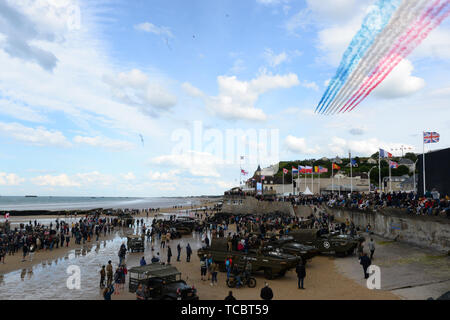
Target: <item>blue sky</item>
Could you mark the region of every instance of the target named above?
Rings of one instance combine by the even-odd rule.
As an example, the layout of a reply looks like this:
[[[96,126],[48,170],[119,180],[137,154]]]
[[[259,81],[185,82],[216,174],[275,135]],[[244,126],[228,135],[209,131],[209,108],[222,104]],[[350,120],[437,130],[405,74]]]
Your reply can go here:
[[[156,1],[0,0],[0,176],[0,195],[24,195],[164,196],[218,194],[238,183],[240,167],[252,173],[258,164],[266,166],[280,160],[344,156],[351,150],[353,155],[368,156],[380,147],[389,150],[404,146],[421,153],[421,133],[424,129],[441,133],[441,142],[430,147],[434,149],[449,147],[450,125],[449,96],[450,26],[447,20],[373,92],[372,96],[350,114],[332,116],[316,115],[313,111],[335,71],[344,51],[359,27],[373,0],[334,0]],[[237,134],[234,151],[227,142],[231,131]],[[203,136],[195,135],[195,126],[202,128]]]

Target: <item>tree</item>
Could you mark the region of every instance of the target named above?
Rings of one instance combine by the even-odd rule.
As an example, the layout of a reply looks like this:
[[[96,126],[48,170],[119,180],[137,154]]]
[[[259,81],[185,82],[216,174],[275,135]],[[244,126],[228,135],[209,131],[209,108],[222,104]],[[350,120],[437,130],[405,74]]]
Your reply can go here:
[[[405,158],[406,158],[414,162],[417,160],[417,155],[413,153],[409,152],[405,154],[404,157]]]

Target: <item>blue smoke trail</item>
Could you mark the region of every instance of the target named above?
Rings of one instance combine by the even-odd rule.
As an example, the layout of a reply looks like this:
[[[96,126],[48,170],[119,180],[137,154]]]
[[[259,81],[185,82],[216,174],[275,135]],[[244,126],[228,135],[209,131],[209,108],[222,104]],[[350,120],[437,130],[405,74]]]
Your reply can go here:
[[[336,74],[330,82],[327,89],[316,108],[316,112],[325,112],[329,105],[333,100],[348,78],[351,73],[356,67],[362,58],[373,43],[376,37],[385,27],[388,23],[392,15],[396,10],[402,1],[403,0],[379,0],[365,18],[361,27],[361,28],[355,36],[344,54],[341,62]]]

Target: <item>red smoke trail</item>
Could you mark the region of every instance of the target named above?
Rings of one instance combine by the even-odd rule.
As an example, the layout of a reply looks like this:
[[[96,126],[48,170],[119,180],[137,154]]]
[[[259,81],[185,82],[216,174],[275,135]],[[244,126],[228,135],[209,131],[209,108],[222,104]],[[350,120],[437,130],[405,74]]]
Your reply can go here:
[[[378,65],[357,91],[338,112],[342,112],[345,108],[345,113],[351,106],[352,107],[350,111],[354,108],[354,105],[373,83],[375,81],[381,77],[386,69],[386,65],[390,64],[399,57],[401,59],[401,54],[405,51],[409,51],[408,55],[423,39],[419,43],[415,44],[414,41],[425,29],[442,10],[448,3],[448,0],[443,3],[440,7],[437,7],[437,11],[433,12],[437,5],[439,4],[440,0],[436,0],[434,4],[430,6],[427,10],[402,37],[400,37],[387,55],[382,59]],[[424,19],[429,18],[427,21],[424,26]],[[408,39],[412,33],[413,35],[412,39]],[[412,50],[408,50],[411,46],[413,42]],[[399,50],[400,46],[402,50]],[[431,30],[426,33],[428,34]],[[437,25],[436,26],[431,29],[434,29]]]
[[[352,111],[359,104],[384,80],[399,63],[407,56],[428,36],[430,32],[440,24],[445,19],[450,15],[450,10],[438,19],[437,19],[435,24],[428,28],[425,32],[420,35],[415,45],[406,51],[404,56],[399,55],[394,62],[389,65],[386,72],[383,69],[384,74],[368,91],[362,98],[362,99],[353,106],[348,112]]]

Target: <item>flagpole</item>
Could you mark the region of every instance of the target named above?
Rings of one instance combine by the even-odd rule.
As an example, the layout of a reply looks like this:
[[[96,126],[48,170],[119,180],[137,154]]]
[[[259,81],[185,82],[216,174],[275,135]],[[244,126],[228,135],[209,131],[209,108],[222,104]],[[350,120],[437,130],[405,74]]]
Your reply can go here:
[[[292,188],[293,194],[295,197],[295,192],[293,182],[293,177],[294,173],[292,167],[291,168],[291,174],[292,172],[291,176]]]
[[[349,150],[350,166],[350,172],[351,188],[351,193],[353,192],[353,188],[352,177],[352,165],[353,167],[352,162],[351,155],[351,151]]]
[[[424,139],[424,131],[423,134],[422,138],[423,142],[423,195],[425,196],[426,191],[426,187],[425,172],[425,155],[424,144],[425,146]]]
[[[283,193],[283,198],[284,196],[285,191],[284,186],[284,177],[285,173],[284,172],[284,167],[283,169],[283,174],[282,179],[283,189],[282,187]]]
[[[381,186],[381,171],[380,158],[381,160],[380,153],[381,149],[379,147],[379,188],[380,194],[382,189]]]
[[[389,158],[389,190],[390,194],[392,192],[391,179],[391,161]]]
[[[332,194],[334,194],[334,165],[332,162]]]
[[[314,195],[314,163],[312,163],[312,169],[311,173],[312,179],[312,189],[311,191]]]

